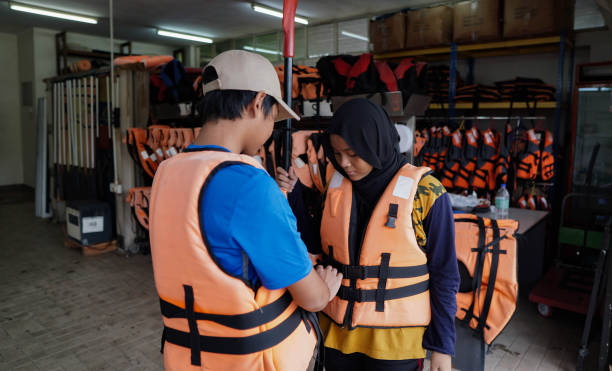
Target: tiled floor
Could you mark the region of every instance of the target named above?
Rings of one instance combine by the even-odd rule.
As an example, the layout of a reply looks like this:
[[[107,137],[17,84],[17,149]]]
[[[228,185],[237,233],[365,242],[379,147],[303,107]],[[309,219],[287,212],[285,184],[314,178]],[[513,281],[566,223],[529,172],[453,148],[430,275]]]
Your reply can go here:
[[[33,217],[33,202],[19,202],[0,205],[0,325],[0,370],[163,370],[159,347],[161,319],[152,277],[150,256],[126,257],[113,253],[92,257],[83,257],[78,251],[64,247],[62,229],[57,225]],[[549,319],[540,319],[532,303],[521,301],[515,317],[487,355],[486,370],[570,370],[574,368],[583,319],[579,316],[562,312]],[[586,370],[594,369],[587,365]]]

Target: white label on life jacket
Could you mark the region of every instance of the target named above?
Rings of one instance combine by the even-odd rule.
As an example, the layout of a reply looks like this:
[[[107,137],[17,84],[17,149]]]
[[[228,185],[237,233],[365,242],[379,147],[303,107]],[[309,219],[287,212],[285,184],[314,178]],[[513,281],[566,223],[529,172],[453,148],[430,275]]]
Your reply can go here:
[[[141,153],[141,157],[145,160],[149,158],[148,154],[144,149]]]
[[[344,178],[343,177],[340,173],[336,171],[333,176],[329,184],[329,188],[336,188],[340,187]]]
[[[177,150],[173,147],[170,147],[169,151],[170,153],[170,157],[174,156],[178,154]]]
[[[410,199],[410,195],[415,181],[411,178],[403,176],[399,176],[396,184],[392,194],[394,196],[405,199]]]
[[[157,158],[155,154],[153,152],[150,157],[152,161],[156,162],[157,160]]]
[[[98,233],[104,231],[104,216],[98,216],[96,217],[86,217],[82,218],[82,234],[91,233]]]
[[[461,141],[461,134],[459,132],[455,132],[454,136],[455,142],[460,143]]]
[[[294,161],[296,166],[301,169],[305,164],[303,160],[301,158],[297,157]]]
[[[491,138],[492,134],[491,133],[487,133],[485,136],[486,143],[488,144],[492,144],[493,140],[492,142],[492,136]]]
[[[318,173],[318,166],[317,164],[313,164],[312,167],[312,168],[314,175],[317,175]]]
[[[164,157],[163,150],[160,148],[159,147],[156,151],[157,154],[159,158],[163,158]]]

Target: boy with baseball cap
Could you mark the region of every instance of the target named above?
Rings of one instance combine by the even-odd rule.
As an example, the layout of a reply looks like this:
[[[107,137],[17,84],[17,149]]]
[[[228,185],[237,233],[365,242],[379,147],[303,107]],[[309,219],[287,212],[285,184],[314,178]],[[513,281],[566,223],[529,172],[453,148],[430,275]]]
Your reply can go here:
[[[296,221],[286,199],[274,181],[252,157],[271,135],[275,121],[299,117],[282,101],[280,83],[272,64],[262,56],[250,52],[233,50],[220,54],[203,69],[203,97],[200,107],[203,126],[195,142],[182,153],[163,162],[158,169],[153,184],[150,212],[150,235],[154,274],[164,321],[164,361],[167,369],[184,369],[205,364],[211,369],[252,370],[280,369],[306,370],[318,337],[316,317],[310,314],[324,308],[337,292],[342,277],[331,267],[314,269],[296,227]]]

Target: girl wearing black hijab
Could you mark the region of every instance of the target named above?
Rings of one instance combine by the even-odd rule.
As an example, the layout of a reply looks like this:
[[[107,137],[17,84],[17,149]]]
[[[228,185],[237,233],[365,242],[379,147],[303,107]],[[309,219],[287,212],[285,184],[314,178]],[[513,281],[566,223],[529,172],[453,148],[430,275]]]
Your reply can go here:
[[[324,314],[320,315],[322,327],[325,335],[325,366],[327,371],[347,370],[421,370],[427,349],[431,351],[431,371],[450,371],[455,339],[454,319],[456,312],[456,294],[460,283],[454,245],[454,221],[449,198],[440,182],[431,175],[425,174],[417,183],[417,190],[412,201],[412,226],[419,247],[426,257],[426,266],[429,273],[429,303],[422,308],[431,313],[431,319],[427,326],[352,326],[350,320],[339,323]],[[366,230],[389,228],[393,225],[372,225],[370,219],[383,194],[391,186],[397,187],[396,174],[406,168],[413,168],[406,157],[400,154],[398,147],[399,137],[395,128],[384,110],[379,106],[366,99],[354,99],[345,103],[335,112],[323,143],[326,156],[337,173],[329,183],[330,188],[348,179],[352,188],[353,201],[350,207],[350,223],[347,246],[349,256],[360,256]],[[300,207],[294,207],[302,236],[305,241],[319,240],[308,235],[320,228],[309,226],[304,214],[297,212]],[[292,190],[295,178],[280,170],[278,182],[283,188]],[[364,301],[354,296],[348,297],[347,316],[352,316],[353,306],[349,303]],[[385,315],[405,318],[411,314],[391,313],[392,309]],[[294,194],[299,192],[300,184],[290,196],[290,204],[296,205]],[[386,246],[381,242],[379,249],[378,257],[384,255]],[[391,307],[382,305],[379,312]],[[376,313],[361,313],[367,317]],[[310,241],[309,251],[315,250]],[[323,217],[323,223],[332,219]],[[395,246],[396,251],[401,251],[401,247]],[[329,229],[324,225],[321,231]],[[352,265],[361,263],[352,261]]]

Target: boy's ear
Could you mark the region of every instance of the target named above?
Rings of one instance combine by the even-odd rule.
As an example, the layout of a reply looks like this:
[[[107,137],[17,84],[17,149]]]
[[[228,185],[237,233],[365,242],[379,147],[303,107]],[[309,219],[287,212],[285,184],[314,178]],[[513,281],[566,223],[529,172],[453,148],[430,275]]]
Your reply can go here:
[[[247,109],[249,112],[248,111],[249,116],[253,117],[257,117],[257,116],[260,111],[263,111],[264,101],[266,94],[264,91],[261,91],[257,93],[255,97],[251,102]]]

